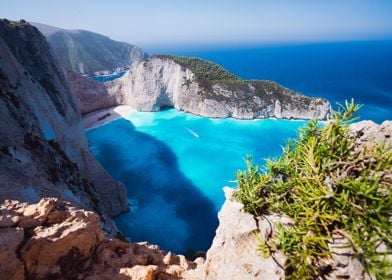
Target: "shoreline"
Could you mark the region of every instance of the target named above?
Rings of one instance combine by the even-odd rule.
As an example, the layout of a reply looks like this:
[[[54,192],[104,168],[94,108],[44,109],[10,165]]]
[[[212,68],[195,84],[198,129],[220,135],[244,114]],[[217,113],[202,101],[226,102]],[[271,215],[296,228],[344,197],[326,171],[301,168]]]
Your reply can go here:
[[[84,130],[87,131],[98,127],[104,125],[117,119],[126,117],[131,113],[137,111],[130,106],[126,105],[119,105],[115,106],[106,108],[91,112],[87,114],[82,117]]]
[[[130,106],[126,105],[117,105],[119,106],[114,106],[106,108],[91,112],[83,116],[82,117],[84,130],[87,131],[106,124],[120,118],[124,118],[133,112],[138,112]],[[308,119],[303,119],[291,118],[293,119],[271,117],[265,118],[243,119],[232,117],[218,118],[220,117],[208,117],[179,110],[181,112],[193,115],[199,117],[221,120],[222,119],[242,120],[247,121],[273,120],[278,121],[278,120],[297,121],[311,121]],[[322,123],[326,123],[330,120],[317,120]]]

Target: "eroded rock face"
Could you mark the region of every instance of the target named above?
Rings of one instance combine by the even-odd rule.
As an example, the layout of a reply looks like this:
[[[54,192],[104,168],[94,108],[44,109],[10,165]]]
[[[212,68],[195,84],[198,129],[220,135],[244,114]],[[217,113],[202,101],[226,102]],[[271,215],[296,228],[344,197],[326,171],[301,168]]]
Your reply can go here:
[[[278,280],[285,279],[285,275],[284,266],[287,259],[281,251],[277,251],[266,257],[257,252],[258,239],[265,240],[272,238],[276,238],[277,224],[288,226],[293,222],[287,217],[274,214],[257,217],[245,212],[242,204],[235,200],[233,197],[234,190],[225,186],[224,191],[226,196],[226,200],[219,214],[219,221],[220,223],[211,247],[207,252],[206,258],[205,262],[198,265],[196,269],[187,272],[187,275],[201,279],[209,279],[213,280],[218,279],[259,279]],[[330,272],[319,279],[350,279],[354,280],[361,279],[370,279],[366,274],[359,260],[355,258],[355,254],[352,248],[350,248],[347,240],[341,236],[336,235],[329,244],[332,254],[332,258],[323,260],[320,264],[320,269],[327,268]]]
[[[145,242],[137,243],[131,243],[115,239],[106,238],[100,227],[99,216],[92,212],[73,207],[70,203],[62,201],[56,198],[45,198],[35,205],[8,200],[0,205],[0,274],[3,279],[150,279],[182,279],[186,271],[195,268],[196,264],[185,259],[185,257],[163,252],[156,246]]]
[[[207,117],[220,118],[231,117],[241,119],[270,118],[271,117],[291,119],[325,119],[329,113],[330,105],[325,99],[317,98],[310,98],[287,89],[274,82],[268,81],[245,81],[236,84],[224,83],[215,83],[208,89],[203,86],[191,70],[177,63],[168,57],[153,57],[135,64],[120,78],[104,84],[88,81],[88,78],[79,79],[71,76],[71,83],[76,96],[82,106],[82,113],[89,113],[91,108],[98,109],[104,108],[108,105],[128,105],[139,111],[158,111],[162,108],[171,107],[190,113]]]
[[[258,219],[254,218],[251,214],[245,212],[243,205],[233,198],[233,189],[226,187],[224,189],[226,200],[219,213],[219,225],[211,247],[207,252],[205,263],[197,267],[192,273],[201,279],[269,279],[284,279],[284,271],[281,266],[285,260],[283,255],[263,259],[256,250],[257,246],[257,240],[256,235],[260,234],[262,238],[266,239],[274,228],[273,222],[284,221],[284,218],[277,216],[268,216]]]
[[[0,176],[0,202],[6,199],[15,199],[28,202],[37,202],[40,198],[51,196],[63,198],[87,209],[92,209],[99,213],[107,221],[106,226],[110,231],[114,227],[108,215],[116,215],[127,210],[126,193],[123,185],[114,181],[94,158],[89,150],[88,143],[84,133],[80,113],[75,103],[65,75],[50,51],[50,47],[41,33],[34,27],[24,22],[11,22],[1,19],[0,24]]]
[[[385,121],[380,125],[378,125],[372,121],[366,120],[368,121],[363,121],[355,123],[350,125],[350,132],[353,137],[355,137],[355,143],[357,148],[362,148],[366,147],[368,148],[372,147],[376,145],[384,144],[392,146],[392,121]]]
[[[105,108],[118,105],[125,103],[125,98],[123,95],[108,91],[104,83],[98,82],[90,78],[71,71],[67,71],[67,77],[71,87],[72,92],[74,92],[76,100],[79,106],[81,113],[85,114]]]
[[[207,117],[220,118],[232,117],[242,119],[266,118],[273,117],[279,118],[310,119],[314,118],[325,119],[329,111],[330,104],[326,100],[319,98],[311,98],[301,95],[270,81],[245,81],[239,84],[221,83],[216,83],[211,88],[207,89],[200,84],[192,71],[169,58],[153,57],[135,65],[122,77],[106,84],[109,92],[123,96],[127,105],[132,106],[139,111],[156,111],[163,107],[169,106],[187,112]]]
[[[0,270],[1,276],[5,279],[23,279],[24,275],[24,267],[22,261],[18,257],[18,249],[24,238],[24,230],[21,228],[12,228],[0,228]]]

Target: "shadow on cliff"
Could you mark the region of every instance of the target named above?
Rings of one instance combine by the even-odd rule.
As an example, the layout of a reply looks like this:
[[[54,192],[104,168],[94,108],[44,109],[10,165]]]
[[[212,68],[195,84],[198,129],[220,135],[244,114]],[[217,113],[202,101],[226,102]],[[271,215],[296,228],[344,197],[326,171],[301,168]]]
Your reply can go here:
[[[194,186],[190,180],[182,173],[179,167],[177,157],[166,144],[147,134],[136,131],[132,124],[124,118],[105,126],[105,134],[102,138],[99,134],[89,136],[96,157],[111,175],[116,179],[123,182],[127,188],[129,201],[131,205],[131,212],[123,214],[116,218],[116,223],[125,236],[130,237],[132,241],[147,241],[154,244],[158,244],[162,249],[184,254],[189,249],[195,251],[206,250],[210,247],[218,222],[217,217],[213,203]]]

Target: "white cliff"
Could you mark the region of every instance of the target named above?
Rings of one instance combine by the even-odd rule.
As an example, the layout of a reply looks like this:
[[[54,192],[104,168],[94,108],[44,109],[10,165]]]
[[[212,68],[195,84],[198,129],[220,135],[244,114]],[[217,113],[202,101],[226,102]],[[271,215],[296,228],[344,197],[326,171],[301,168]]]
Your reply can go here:
[[[169,56],[155,56],[135,64],[120,78],[104,84],[92,81],[85,77],[79,78],[73,74],[68,75],[75,95],[80,104],[83,114],[110,106],[117,105],[128,105],[139,111],[158,111],[162,108],[171,107],[194,114],[214,118],[224,118],[231,117],[241,119],[274,118],[297,119],[325,119],[329,113],[330,107],[329,102],[321,98],[311,98],[292,91],[272,81],[244,81],[237,78],[233,81],[208,81],[201,79],[190,69]],[[223,72],[235,77],[222,68]],[[209,63],[201,60],[196,60],[202,63]],[[217,65],[210,63],[213,67],[218,67]]]
[[[156,111],[164,107],[173,107],[180,110],[207,117],[220,118],[232,117],[242,119],[267,118],[271,117],[291,119],[310,119],[314,118],[325,119],[329,111],[330,104],[326,100],[319,98],[310,98],[287,89],[274,82],[268,81],[245,81],[211,82],[206,85],[188,68],[178,63],[169,56],[161,56],[150,58],[135,65],[122,77],[114,81],[107,83],[108,93],[122,96],[125,103],[140,111]]]
[[[196,276],[200,279],[240,279],[244,280],[263,279],[277,280],[284,279],[284,270],[281,265],[284,264],[285,258],[282,254],[274,258],[270,256],[264,260],[257,251],[257,235],[262,235],[261,238],[265,238],[274,230],[274,225],[268,220],[279,221],[284,219],[277,216],[258,218],[244,211],[244,206],[233,198],[233,189],[226,187],[224,190],[226,198],[225,202],[218,215],[219,219],[219,226],[216,231],[216,235],[210,248],[207,252],[205,262],[197,267],[194,271],[189,272],[190,275]]]

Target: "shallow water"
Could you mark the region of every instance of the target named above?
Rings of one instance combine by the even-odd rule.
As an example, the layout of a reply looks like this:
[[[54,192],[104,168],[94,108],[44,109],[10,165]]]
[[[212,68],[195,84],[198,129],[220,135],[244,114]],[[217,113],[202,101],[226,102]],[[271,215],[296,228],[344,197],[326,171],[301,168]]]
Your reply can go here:
[[[172,109],[167,111],[145,113],[139,112],[132,113],[125,119],[120,119],[87,132],[92,151],[100,162],[114,178],[123,182],[127,188],[132,211],[116,218],[116,223],[123,233],[134,241],[147,241],[160,245],[163,249],[181,253],[190,249],[196,251],[209,249],[218,223],[216,215],[224,200],[222,186],[235,186],[235,174],[236,170],[245,168],[244,156],[253,155],[256,162],[263,164],[264,158],[278,155],[287,138],[296,136],[297,129],[305,124],[305,121],[272,120],[274,119],[248,121],[229,119],[212,119],[195,116]]]

